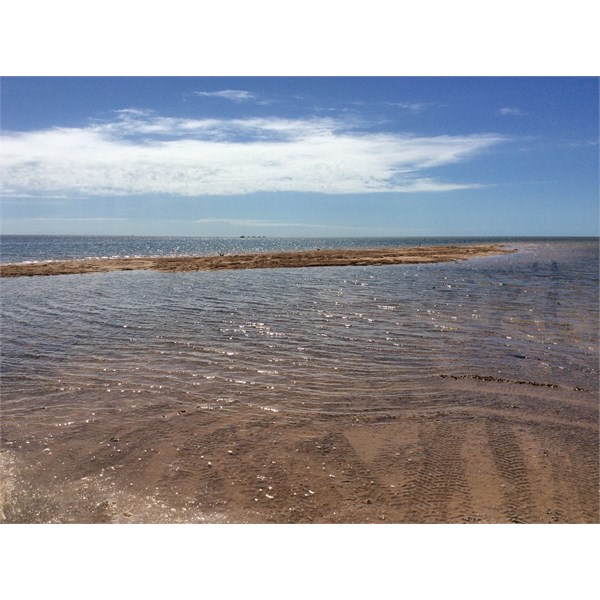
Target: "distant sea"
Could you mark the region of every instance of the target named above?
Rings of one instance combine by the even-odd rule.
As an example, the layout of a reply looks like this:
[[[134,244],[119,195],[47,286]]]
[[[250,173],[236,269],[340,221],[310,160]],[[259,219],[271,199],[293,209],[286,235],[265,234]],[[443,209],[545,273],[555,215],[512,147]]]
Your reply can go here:
[[[403,246],[501,241],[517,253],[449,263],[371,267],[360,266],[211,272],[166,273],[143,271],[1,279],[1,373],[3,444],[15,450],[45,436],[61,435],[62,428],[85,427],[100,415],[119,424],[143,422],[146,415],[190,406],[234,410],[247,405],[272,412],[275,420],[327,414],[384,414],[401,402],[408,406],[447,394],[444,377],[489,377],[598,392],[599,239],[443,238],[249,238],[97,237],[4,236],[1,240],[2,263],[92,257],[196,255],[318,248]],[[94,455],[97,441],[86,443],[83,435],[79,452]]]
[[[338,238],[269,238],[252,236],[232,237],[185,237],[121,236],[47,236],[5,235],[0,237],[0,262],[5,263],[90,258],[94,257],[101,258],[160,256],[206,255],[284,251],[293,251],[318,248],[325,249],[386,247],[501,242],[510,243],[544,241],[564,241],[572,238],[506,238],[484,237],[446,237]],[[594,237],[587,240],[594,241]]]

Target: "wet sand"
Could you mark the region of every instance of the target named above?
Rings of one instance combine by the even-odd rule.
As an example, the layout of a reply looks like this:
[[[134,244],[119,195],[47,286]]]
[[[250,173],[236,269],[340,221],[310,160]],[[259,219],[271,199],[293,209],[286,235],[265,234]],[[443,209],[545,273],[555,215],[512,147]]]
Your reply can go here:
[[[357,250],[311,250],[296,252],[281,252],[216,256],[136,258],[92,259],[0,265],[0,276],[6,277],[50,275],[79,274],[131,270],[152,270],[168,272],[178,272],[208,270],[311,267],[364,265],[383,265],[446,262],[513,252],[504,248],[499,244],[487,245],[435,246]]]
[[[5,420],[3,450],[0,457],[4,474],[1,522],[191,523],[598,523],[598,407],[594,392],[480,378],[439,378],[449,401],[424,398],[421,406],[368,414],[287,416],[240,404],[212,411],[199,406],[137,414],[133,407],[125,413],[103,415],[88,423],[78,420],[47,435],[48,421],[60,421],[50,408],[30,413],[29,437],[24,441],[18,423]]]

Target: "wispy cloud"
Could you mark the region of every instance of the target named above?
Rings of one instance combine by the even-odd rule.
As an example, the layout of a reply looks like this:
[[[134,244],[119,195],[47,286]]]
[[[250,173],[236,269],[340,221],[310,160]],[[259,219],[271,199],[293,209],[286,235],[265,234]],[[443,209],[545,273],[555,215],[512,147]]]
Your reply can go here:
[[[565,145],[570,148],[587,148],[596,146],[600,145],[598,140],[578,140],[576,141],[569,142]]]
[[[220,224],[233,226],[250,227],[259,227],[294,228],[298,227],[320,229],[355,229],[355,227],[338,225],[321,224],[294,222],[280,222],[258,219],[245,219],[223,218],[205,218],[201,219],[196,219],[192,222],[203,224]]]
[[[337,224],[319,223],[285,222],[281,222],[258,219],[211,218],[204,218],[202,219],[195,219],[192,223],[215,225],[222,225],[234,227],[251,228],[299,228],[311,230],[316,230],[345,231],[352,232],[357,231],[388,232],[398,230],[394,228],[344,225]]]
[[[280,227],[286,227],[307,226],[306,224],[300,223],[279,222],[257,219],[246,219],[224,218],[204,218],[200,219],[196,219],[192,222],[203,224],[223,224],[237,226],[245,226]]]
[[[415,113],[419,113],[423,111],[431,105],[427,103],[407,102],[386,102],[385,104],[404,110]]]
[[[274,192],[295,191],[340,194],[383,192],[418,192],[443,191],[479,187],[475,183],[436,180],[429,171],[434,168],[467,161],[507,139],[496,134],[422,136],[356,129],[352,122],[326,118],[299,119],[259,118],[226,120],[173,118],[130,109],[119,113],[114,120],[78,128],[60,128],[23,132],[3,132],[3,195],[40,194],[91,196],[160,194],[186,196],[247,194],[262,191]]]
[[[525,116],[525,113],[520,109],[516,107],[504,107],[502,108],[501,108],[497,111],[499,115],[504,116]]]
[[[213,91],[214,92],[200,91],[194,92],[194,95],[201,97],[212,97],[221,98],[236,102],[244,102],[257,99],[257,95],[245,90],[231,90],[227,90]]]
[[[41,222],[102,222],[109,221],[107,222],[118,221],[130,221],[130,218],[120,217],[70,217],[62,216],[60,217],[30,217],[24,220],[30,221]]]
[[[84,200],[84,197],[75,197],[71,194],[46,194],[40,193],[36,194],[15,192],[2,186],[0,189],[0,198],[23,199],[30,199],[37,200],[41,199],[54,200],[78,200],[76,199]]]

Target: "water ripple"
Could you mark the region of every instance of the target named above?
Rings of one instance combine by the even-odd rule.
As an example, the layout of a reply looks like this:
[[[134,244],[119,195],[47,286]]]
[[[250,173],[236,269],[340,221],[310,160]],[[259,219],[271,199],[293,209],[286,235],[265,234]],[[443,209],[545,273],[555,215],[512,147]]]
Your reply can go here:
[[[384,411],[404,402],[419,402],[421,398],[443,393],[438,376],[448,374],[501,376],[506,379],[548,381],[597,390],[598,338],[598,266],[597,243],[542,243],[519,244],[519,254],[449,264],[376,267],[352,267],[171,274],[138,271],[79,276],[3,280],[2,327],[2,388],[4,413],[12,415],[51,408],[88,415],[97,411],[154,410],[174,405],[212,409],[255,408],[279,415]]]

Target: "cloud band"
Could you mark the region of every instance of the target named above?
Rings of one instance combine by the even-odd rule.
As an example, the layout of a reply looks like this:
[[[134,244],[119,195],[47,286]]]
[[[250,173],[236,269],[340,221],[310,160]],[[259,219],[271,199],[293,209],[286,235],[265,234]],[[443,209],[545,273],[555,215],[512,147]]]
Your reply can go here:
[[[432,192],[479,187],[474,183],[439,181],[431,176],[430,169],[468,160],[506,139],[493,134],[455,136],[418,136],[394,133],[361,131],[347,123],[331,119],[285,119],[275,118],[224,120],[212,119],[176,119],[133,110],[119,112],[114,121],[78,128],[63,128],[26,132],[5,132],[3,144],[3,196],[60,194],[84,196],[119,196],[153,194],[185,196],[221,195],[240,195],[258,192],[283,192],[287,191],[344,194],[384,192]]]

